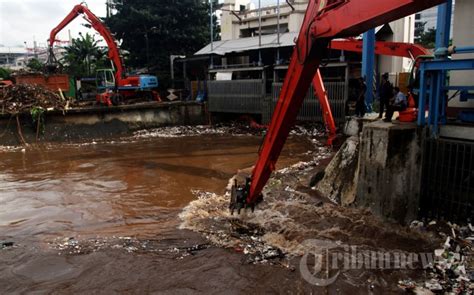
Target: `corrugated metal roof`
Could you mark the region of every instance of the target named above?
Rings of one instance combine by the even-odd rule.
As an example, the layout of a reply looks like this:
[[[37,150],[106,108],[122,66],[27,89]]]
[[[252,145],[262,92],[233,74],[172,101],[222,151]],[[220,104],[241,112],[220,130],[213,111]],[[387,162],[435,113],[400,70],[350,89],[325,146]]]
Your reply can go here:
[[[280,34],[280,44],[277,43],[277,34],[266,35],[262,35],[261,40],[261,46],[259,46],[259,36],[229,40],[219,41],[213,42],[214,48],[211,52],[211,44],[207,45],[203,48],[194,54],[197,55],[207,55],[211,54],[222,55],[233,52],[241,52],[251,50],[256,50],[262,48],[273,48],[290,46],[294,46],[294,40],[299,34],[295,32],[291,32],[287,33]]]
[[[242,52],[252,50],[257,50],[263,48],[272,48],[294,46],[295,42],[294,41],[298,36],[298,32],[289,32],[280,34],[280,44],[277,43],[278,34],[262,35],[261,46],[259,46],[259,38],[258,36],[213,42],[214,47],[211,52],[211,43],[205,46],[193,55],[208,55],[210,54],[223,55],[234,52]],[[376,28],[375,31],[377,33],[384,27],[383,25]],[[362,36],[357,37],[361,38]]]

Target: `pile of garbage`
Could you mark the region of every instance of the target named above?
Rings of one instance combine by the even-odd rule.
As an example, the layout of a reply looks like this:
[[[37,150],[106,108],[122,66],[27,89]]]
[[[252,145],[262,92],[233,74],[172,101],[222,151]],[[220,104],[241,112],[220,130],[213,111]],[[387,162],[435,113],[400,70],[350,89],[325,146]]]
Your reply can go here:
[[[426,269],[429,279],[423,282],[417,282],[410,280],[403,280],[399,282],[399,287],[405,290],[417,293],[426,293],[428,290],[435,293],[462,294],[474,294],[474,288],[474,227],[470,224],[463,226],[448,222],[431,221],[426,225],[420,221],[413,221],[410,227],[423,231],[435,231],[444,238],[444,244],[438,249],[434,250],[434,260]]]
[[[213,135],[224,135],[247,136],[255,135],[260,136],[264,134],[264,130],[261,128],[255,128],[245,122],[233,122],[229,124],[204,125],[192,126],[186,126],[164,127],[146,130],[141,130],[134,133],[134,137],[139,138],[168,138],[192,136]],[[293,127],[290,133],[293,136],[324,137],[324,132],[318,126],[312,125],[300,126],[298,125]],[[314,138],[312,142],[319,143],[319,141]]]
[[[17,85],[12,85],[0,90],[0,106],[1,114],[9,114],[13,115],[30,111],[35,108],[40,108],[46,110],[65,110],[67,102],[60,94],[49,90],[40,85],[21,84]]]
[[[144,239],[140,239],[132,237],[120,236],[114,236],[91,239],[80,239],[73,237],[58,238],[49,243],[51,248],[57,250],[59,255],[68,256],[83,255],[106,250],[113,250],[124,251],[128,253],[135,253],[139,254],[152,253],[159,254],[174,259],[182,259],[187,256],[192,255],[199,251],[207,249],[211,246],[207,243],[201,244],[189,244],[178,247],[174,246],[168,246],[160,240]]]

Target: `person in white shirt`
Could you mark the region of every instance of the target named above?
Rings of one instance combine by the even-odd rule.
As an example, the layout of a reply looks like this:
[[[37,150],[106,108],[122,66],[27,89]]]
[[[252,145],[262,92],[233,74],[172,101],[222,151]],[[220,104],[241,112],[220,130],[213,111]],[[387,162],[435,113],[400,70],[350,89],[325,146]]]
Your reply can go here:
[[[406,95],[402,92],[401,92],[399,87],[394,87],[394,98],[391,102],[388,108],[384,121],[389,122],[391,122],[393,115],[394,111],[402,111],[406,110],[407,106],[407,100]]]

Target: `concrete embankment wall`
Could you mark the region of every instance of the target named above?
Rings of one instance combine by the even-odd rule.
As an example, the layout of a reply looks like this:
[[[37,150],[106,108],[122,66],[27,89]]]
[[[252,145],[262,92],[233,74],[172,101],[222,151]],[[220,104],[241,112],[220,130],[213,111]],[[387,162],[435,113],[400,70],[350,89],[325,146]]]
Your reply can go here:
[[[370,208],[373,213],[403,223],[408,223],[417,218],[419,205],[422,161],[421,154],[421,138],[418,134],[419,129],[412,125],[389,124],[379,121],[364,126],[361,137],[359,155],[358,178],[356,197],[357,205]]]
[[[166,126],[193,125],[207,124],[207,117],[204,105],[196,102],[172,102],[170,103],[136,105],[112,107],[73,109],[69,110],[65,113],[57,112],[52,112],[45,115],[44,133],[40,134],[39,141],[44,142],[63,142],[109,138],[126,135],[137,130]],[[4,115],[0,119],[0,145],[15,145],[20,144],[16,118]],[[25,141],[31,143],[36,141],[36,126],[32,121],[31,114],[22,114],[20,118],[21,128]]]

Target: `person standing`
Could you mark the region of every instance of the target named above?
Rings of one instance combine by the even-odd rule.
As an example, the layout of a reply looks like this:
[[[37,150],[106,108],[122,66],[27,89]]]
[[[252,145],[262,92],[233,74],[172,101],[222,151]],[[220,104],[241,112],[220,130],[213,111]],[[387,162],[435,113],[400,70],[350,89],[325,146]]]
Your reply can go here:
[[[355,112],[357,117],[364,117],[364,116],[366,112],[366,108],[365,95],[367,88],[364,78],[360,77],[359,80],[359,91],[356,103],[356,107]]]
[[[389,78],[389,74],[385,72],[382,76],[382,81],[380,87],[379,94],[380,106],[379,115],[379,119],[381,119],[385,110],[385,108],[386,108],[388,112],[388,108],[390,100],[393,96],[393,87],[391,83],[388,79]]]

